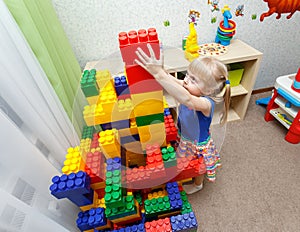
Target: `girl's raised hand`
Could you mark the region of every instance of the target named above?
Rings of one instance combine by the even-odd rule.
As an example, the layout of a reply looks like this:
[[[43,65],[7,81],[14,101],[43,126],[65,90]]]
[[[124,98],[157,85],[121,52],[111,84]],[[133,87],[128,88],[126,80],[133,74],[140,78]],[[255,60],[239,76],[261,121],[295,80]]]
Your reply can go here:
[[[135,62],[146,70],[152,75],[155,77],[162,71],[163,71],[163,54],[161,44],[160,47],[160,59],[156,59],[154,52],[150,44],[147,44],[147,47],[149,51],[150,55],[150,57],[146,54],[145,53],[141,48],[137,48],[136,55],[137,53],[138,59],[135,59]]]

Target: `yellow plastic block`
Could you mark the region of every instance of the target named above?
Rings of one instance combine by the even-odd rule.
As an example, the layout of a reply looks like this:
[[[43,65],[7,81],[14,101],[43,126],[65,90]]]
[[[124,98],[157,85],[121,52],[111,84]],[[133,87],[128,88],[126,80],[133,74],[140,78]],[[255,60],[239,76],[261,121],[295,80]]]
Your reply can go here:
[[[97,207],[106,208],[105,201],[105,199],[103,198],[99,199],[97,199],[97,204],[96,202]]]
[[[165,127],[164,123],[156,123],[158,124],[154,124],[143,126],[138,127],[138,130],[141,143],[147,143],[152,144],[157,143],[161,145],[162,143],[163,145],[166,137],[165,128]]]
[[[84,169],[85,164],[82,158],[80,151],[79,146],[78,146],[74,148],[71,147],[67,150],[66,159],[64,162],[64,167],[63,165],[62,172],[65,174],[69,174],[73,172],[77,172]]]
[[[110,91],[104,90],[100,93],[99,97],[98,104],[101,104],[103,108],[103,112],[104,110],[105,114],[107,114],[111,115],[114,107],[117,107],[117,97],[115,91],[111,90]]]
[[[111,83],[111,75],[109,71],[110,70],[100,70],[96,71],[96,81],[101,92],[101,89],[105,87],[110,81]]]
[[[93,96],[89,97],[86,98],[89,104],[90,105],[97,104],[99,96],[98,94],[97,96]]]
[[[120,156],[120,149],[121,151],[120,142],[119,144],[120,139],[118,131],[115,129],[111,129],[113,130],[109,130],[101,131],[99,134],[100,138],[99,139],[99,144],[102,151],[106,157],[107,158],[121,157]]]
[[[163,113],[164,111],[163,95],[163,91],[161,89],[160,91],[146,92],[147,93],[132,94],[131,96],[133,104],[135,117],[144,116],[154,114]]]
[[[127,99],[122,99],[117,101],[117,103],[114,107],[112,113],[112,120],[110,121],[117,121],[129,119],[134,117],[133,108],[133,104],[131,99],[129,98]]]
[[[85,156],[86,153],[90,151],[91,141],[91,139],[89,138],[85,138],[87,139],[81,139],[80,144],[80,151],[83,156]]]
[[[168,192],[167,194],[166,190],[162,190],[164,191],[160,191],[151,193],[148,194],[148,199],[150,200],[156,198],[154,199],[166,196],[168,196]]]
[[[97,105],[86,106],[84,107],[83,116],[87,126],[92,126],[110,122],[111,116],[110,114],[105,114],[105,113],[101,104],[95,104]]]

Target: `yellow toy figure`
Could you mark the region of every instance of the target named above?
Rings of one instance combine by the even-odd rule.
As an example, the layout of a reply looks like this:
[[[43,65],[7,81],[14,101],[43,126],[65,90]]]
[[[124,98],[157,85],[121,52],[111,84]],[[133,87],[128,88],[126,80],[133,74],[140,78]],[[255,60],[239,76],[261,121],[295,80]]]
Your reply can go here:
[[[193,23],[192,21],[189,25],[189,30],[190,32],[186,40],[185,51],[185,58],[189,60],[190,61],[194,60],[195,58],[199,57],[198,50],[199,50],[199,46],[197,42],[197,33]]]

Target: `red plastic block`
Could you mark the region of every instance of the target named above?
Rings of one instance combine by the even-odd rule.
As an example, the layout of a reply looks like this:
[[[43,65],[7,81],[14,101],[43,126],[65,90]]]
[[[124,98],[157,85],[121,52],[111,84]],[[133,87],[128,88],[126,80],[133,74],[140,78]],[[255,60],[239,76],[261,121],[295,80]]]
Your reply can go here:
[[[147,43],[151,44],[152,47],[154,52],[157,59],[159,59],[160,53],[158,36],[155,28],[150,28],[146,31],[145,29],[141,29],[137,32],[133,30],[134,31],[129,31],[128,33],[124,32],[119,33],[119,45],[121,53],[123,60],[124,61],[126,66],[135,64],[134,61],[137,57],[136,53],[135,53],[138,47],[139,47],[144,50],[144,51],[148,56],[150,55],[147,47]]]
[[[99,142],[98,141],[99,137],[99,133],[94,133],[93,136],[91,144],[91,148],[90,146],[91,150],[92,148],[96,148],[99,147]]]
[[[173,115],[169,115],[164,117],[165,124],[166,138],[167,143],[169,143],[171,141],[175,141],[177,140],[177,136],[178,132],[173,119],[172,116]]]
[[[133,65],[129,66],[126,66],[126,72],[129,88],[130,93],[133,94],[162,90],[162,86],[155,80],[153,76],[140,66],[138,65]]]
[[[85,172],[90,176],[91,180],[91,184],[92,184],[104,181],[103,180],[103,172],[102,174],[103,166],[103,155],[101,152],[97,151],[93,153],[92,152],[88,152],[86,156],[86,159]]]
[[[172,231],[171,223],[170,222],[170,218],[167,217],[167,218],[156,220],[154,220],[150,222],[146,222],[145,224],[145,228],[146,232],[156,232],[163,231],[167,232]]]

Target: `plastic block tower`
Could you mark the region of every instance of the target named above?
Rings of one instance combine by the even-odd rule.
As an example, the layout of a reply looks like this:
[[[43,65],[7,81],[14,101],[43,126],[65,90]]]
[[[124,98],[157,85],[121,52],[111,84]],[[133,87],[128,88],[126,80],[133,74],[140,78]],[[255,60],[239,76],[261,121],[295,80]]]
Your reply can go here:
[[[66,158],[62,168],[62,175],[53,177],[50,189],[51,194],[58,199],[67,198],[81,209],[74,224],[82,231],[191,231],[197,228],[197,222],[185,193],[182,189],[182,182],[206,172],[203,158],[178,157],[176,150],[177,129],[172,113],[164,99],[162,87],[150,74],[141,67],[134,63],[136,56],[135,52],[138,46],[148,52],[147,43],[151,44],[157,59],[160,55],[158,36],[155,27],[136,31],[122,32],[118,35],[119,45],[124,65],[124,73],[112,74],[109,69],[103,70],[92,69],[83,71],[81,81],[81,89],[88,103],[83,110],[83,117],[86,124],[83,128],[80,144],[67,150]]]

